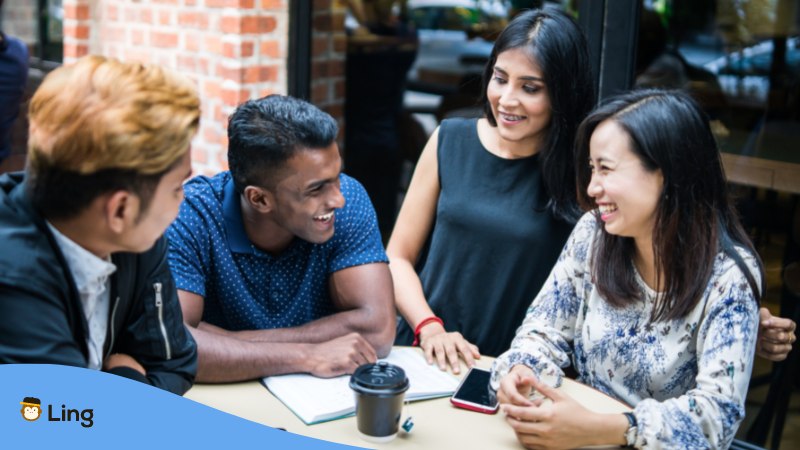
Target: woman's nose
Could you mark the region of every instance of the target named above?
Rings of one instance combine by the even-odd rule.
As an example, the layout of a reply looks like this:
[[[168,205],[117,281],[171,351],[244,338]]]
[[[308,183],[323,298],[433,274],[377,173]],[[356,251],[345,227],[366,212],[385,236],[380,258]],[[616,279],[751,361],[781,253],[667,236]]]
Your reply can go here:
[[[511,86],[506,86],[501,93],[499,101],[501,105],[510,105],[516,103],[516,96]]]
[[[600,183],[596,180],[593,174],[587,187],[587,194],[591,197],[598,197],[602,192],[602,187]]]

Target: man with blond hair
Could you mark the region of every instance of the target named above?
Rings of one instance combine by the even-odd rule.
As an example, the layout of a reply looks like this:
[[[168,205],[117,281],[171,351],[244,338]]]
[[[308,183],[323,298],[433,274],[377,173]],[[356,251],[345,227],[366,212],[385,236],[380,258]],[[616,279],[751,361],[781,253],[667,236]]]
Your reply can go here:
[[[157,67],[90,56],[48,74],[29,104],[30,129],[27,172],[0,176],[0,337],[0,363],[46,363],[79,366],[111,372],[182,395],[192,384],[196,370],[196,345],[185,327],[166,257],[167,247],[163,232],[177,214],[183,195],[182,182],[191,174],[190,143],[199,126],[199,97],[190,81],[170,71]]]

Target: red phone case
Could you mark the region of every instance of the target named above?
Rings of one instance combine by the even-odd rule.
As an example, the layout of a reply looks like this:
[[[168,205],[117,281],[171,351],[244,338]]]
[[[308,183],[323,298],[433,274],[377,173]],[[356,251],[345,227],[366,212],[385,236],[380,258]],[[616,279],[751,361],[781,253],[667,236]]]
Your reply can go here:
[[[487,414],[496,414],[499,408],[499,405],[493,409],[484,406],[471,403],[465,403],[452,397],[451,396],[450,400],[453,405],[457,407],[474,411]]]

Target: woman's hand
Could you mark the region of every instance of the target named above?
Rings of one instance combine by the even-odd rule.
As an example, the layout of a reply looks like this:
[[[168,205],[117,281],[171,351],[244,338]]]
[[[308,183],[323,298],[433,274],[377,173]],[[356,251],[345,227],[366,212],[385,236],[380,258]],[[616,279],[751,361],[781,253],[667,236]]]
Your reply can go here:
[[[440,369],[446,371],[448,363],[452,369],[452,373],[456,374],[460,373],[460,364],[459,357],[464,360],[468,368],[473,367],[475,363],[475,359],[479,359],[480,355],[478,347],[470,343],[459,332],[447,332],[439,323],[433,322],[424,326],[420,331],[420,346],[423,350],[428,364],[433,364],[435,358]]]
[[[534,403],[529,399],[532,389],[533,384],[536,380],[533,372],[529,367],[522,365],[515,365],[501,381],[497,394],[499,403],[504,404],[510,404],[520,406],[532,406]]]
[[[795,331],[796,327],[795,322],[790,319],[772,316],[768,309],[761,308],[757,343],[756,348],[756,354],[761,357],[776,362],[784,360],[792,349],[792,345],[796,339]]]
[[[536,399],[528,402],[528,406],[516,404],[513,400],[502,404],[501,409],[506,416],[506,420],[514,430],[520,443],[528,449],[550,449],[577,448],[589,445],[608,444],[625,445],[624,434],[627,429],[627,419],[621,414],[597,414],[585,408],[569,396],[549,386],[530,375],[522,375],[517,379],[509,378],[514,376],[513,371],[503,379],[508,381],[509,388],[512,382],[518,387],[514,390],[517,395],[522,395],[525,388],[532,388],[549,400]]]

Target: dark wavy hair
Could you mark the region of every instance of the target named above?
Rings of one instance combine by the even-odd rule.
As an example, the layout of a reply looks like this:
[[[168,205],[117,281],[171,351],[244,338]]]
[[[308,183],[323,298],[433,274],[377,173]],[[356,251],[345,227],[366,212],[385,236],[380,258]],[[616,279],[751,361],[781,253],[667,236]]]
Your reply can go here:
[[[692,98],[680,91],[642,90],[628,93],[611,99],[589,115],[580,126],[576,142],[579,202],[587,210],[597,207],[586,191],[592,175],[588,164],[591,135],[603,121],[614,121],[628,134],[633,152],[648,172],[662,171],[663,187],[657,206],[652,240],[658,286],[663,286],[650,320],[670,320],[685,317],[700,301],[708,285],[716,255],[723,252],[734,260],[744,274],[756,299],[760,299],[763,292],[735,247],[744,247],[757,260],[761,277],[764,281],[763,265],[742,226],[730,198],[718,149],[706,115]],[[593,254],[592,274],[599,292],[612,305],[621,306],[641,298],[632,261],[635,250],[633,239],[601,232]]]
[[[260,99],[248,101],[240,105],[230,117],[228,124],[228,159],[230,171],[237,191],[241,193],[247,185],[271,187],[275,181],[273,175],[284,166],[285,162],[301,150],[325,149],[333,143],[338,133],[338,125],[331,116],[310,103],[292,97],[280,95],[270,95]]]
[[[591,110],[595,101],[594,80],[591,71],[585,37],[576,22],[568,15],[554,6],[541,9],[529,10],[516,16],[498,36],[483,74],[481,102],[488,122],[493,126],[498,126],[486,94],[498,55],[506,51],[521,48],[542,71],[547,94],[551,105],[551,122],[547,131],[543,147],[539,152],[542,163],[543,184],[549,198],[547,209],[557,217],[573,222],[581,215],[577,204],[574,180],[575,163],[572,149],[576,131],[580,122]]]

